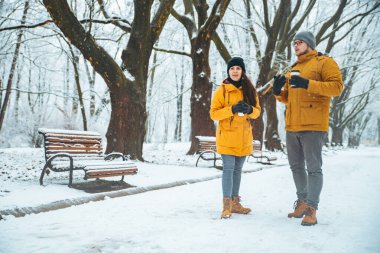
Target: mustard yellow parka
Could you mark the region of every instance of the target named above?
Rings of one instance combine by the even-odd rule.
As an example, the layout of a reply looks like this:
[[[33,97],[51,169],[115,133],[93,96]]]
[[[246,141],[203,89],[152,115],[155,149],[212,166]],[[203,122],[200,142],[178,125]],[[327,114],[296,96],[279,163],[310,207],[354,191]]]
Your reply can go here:
[[[341,73],[337,64],[332,58],[324,55],[318,55],[318,51],[314,50],[299,57],[297,63],[293,65],[292,70],[300,70],[300,76],[309,79],[308,89],[290,87],[290,70],[286,75],[286,82],[279,96],[276,96],[277,100],[286,104],[286,131],[320,131],[327,132],[329,127],[329,110],[331,97],[340,95],[343,89],[343,85]]]
[[[252,128],[248,118],[254,119],[260,116],[261,109],[258,97],[256,94],[256,100],[257,102],[251,114],[244,114],[244,116],[240,116],[236,113],[232,114],[232,106],[243,100],[243,92],[241,88],[237,88],[232,84],[223,82],[222,84],[215,92],[212,99],[210,111],[210,116],[212,120],[218,120],[218,124],[216,134],[216,139],[217,153],[222,154],[238,156],[246,156],[252,154],[252,143],[253,139],[252,132]]]

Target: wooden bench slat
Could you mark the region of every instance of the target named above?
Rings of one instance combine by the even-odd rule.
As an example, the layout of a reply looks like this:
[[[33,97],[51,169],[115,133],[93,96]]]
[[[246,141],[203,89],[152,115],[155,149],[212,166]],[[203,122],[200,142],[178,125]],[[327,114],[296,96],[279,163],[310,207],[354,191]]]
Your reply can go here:
[[[107,169],[124,169],[135,168],[137,167],[133,164],[120,164],[110,165],[104,164],[102,165],[95,165],[87,166],[83,169],[86,171],[92,170]]]
[[[48,137],[46,140],[46,144],[55,143],[75,143],[92,144],[101,144],[101,141],[97,139],[69,139],[52,137]]]
[[[132,175],[137,174],[137,170],[135,171],[121,171],[113,172],[107,171],[91,172],[87,172],[86,174],[86,178],[90,178],[109,177],[121,176],[128,175]]]
[[[135,164],[131,162],[127,161],[106,161],[102,159],[100,160],[74,160],[74,167],[78,168],[79,167],[86,167],[90,166],[99,167],[105,166],[104,167],[114,166],[118,166],[121,165],[125,167],[130,167],[135,166]],[[56,168],[60,167],[61,168],[65,167],[69,167],[69,163],[68,160],[59,160],[61,161],[56,161],[51,164]]]
[[[63,150],[74,150],[82,151],[80,150],[87,151],[102,151],[102,148],[100,147],[80,147],[58,146],[49,146],[47,147],[48,151],[59,151],[61,152]]]
[[[138,169],[135,167],[131,168],[116,168],[105,170],[93,169],[89,170],[85,170],[87,173],[88,174],[105,173],[108,174],[124,172],[129,173],[136,173]]]
[[[46,139],[47,141],[54,140],[76,140],[80,141],[85,140],[96,140],[101,141],[101,137],[99,136],[94,136],[76,135],[67,135],[53,134],[51,135],[46,135]]]
[[[60,150],[48,150],[47,149],[46,154],[49,155],[60,153],[66,153],[74,155],[80,155],[82,154],[84,156],[89,155],[87,156],[95,155],[102,156],[102,151],[88,151],[88,152],[81,150],[73,150],[64,149]]]

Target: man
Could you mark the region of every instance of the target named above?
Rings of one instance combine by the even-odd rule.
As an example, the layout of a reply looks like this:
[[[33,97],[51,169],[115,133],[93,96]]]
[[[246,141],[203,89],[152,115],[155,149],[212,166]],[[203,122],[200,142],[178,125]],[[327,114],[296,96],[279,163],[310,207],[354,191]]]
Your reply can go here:
[[[301,225],[309,226],[317,224],[316,211],[318,209],[319,199],[323,183],[322,164],[322,148],[329,126],[329,110],[331,97],[340,95],[343,88],[341,73],[337,64],[333,59],[320,53],[315,50],[316,43],[314,35],[310,32],[303,31],[296,34],[293,43],[295,53],[297,57],[297,61],[286,75],[280,75],[276,77],[273,87],[273,93],[279,101],[286,104],[286,141],[289,164],[292,172],[298,198],[294,206],[294,212],[288,214],[288,217],[303,218]],[[305,169],[305,163],[306,161],[307,171]]]

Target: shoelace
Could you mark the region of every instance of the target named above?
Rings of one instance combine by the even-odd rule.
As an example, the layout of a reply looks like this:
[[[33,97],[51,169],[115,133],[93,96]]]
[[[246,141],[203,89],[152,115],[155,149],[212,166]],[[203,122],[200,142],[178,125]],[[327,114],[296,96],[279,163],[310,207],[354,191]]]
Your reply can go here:
[[[298,208],[298,207],[301,203],[301,202],[298,198],[294,203],[294,207],[293,205],[294,210]]]

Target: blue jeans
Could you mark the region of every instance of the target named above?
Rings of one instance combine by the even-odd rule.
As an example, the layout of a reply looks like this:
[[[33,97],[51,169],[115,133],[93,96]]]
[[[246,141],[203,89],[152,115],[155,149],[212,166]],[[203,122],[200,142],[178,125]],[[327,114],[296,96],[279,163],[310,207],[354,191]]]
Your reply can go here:
[[[239,196],[239,192],[241,179],[242,168],[246,158],[246,156],[238,157],[240,156],[227,155],[223,155],[222,153],[223,166],[222,185],[223,195],[224,197],[228,197]]]

